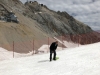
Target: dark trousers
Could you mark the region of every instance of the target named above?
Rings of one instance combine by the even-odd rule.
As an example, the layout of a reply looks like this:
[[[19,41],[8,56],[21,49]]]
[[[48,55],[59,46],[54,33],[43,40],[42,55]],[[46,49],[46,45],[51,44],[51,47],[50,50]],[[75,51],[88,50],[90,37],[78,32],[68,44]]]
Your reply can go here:
[[[50,62],[52,59],[52,55],[54,52],[53,60],[56,60],[56,51],[54,50],[55,51],[50,50]]]

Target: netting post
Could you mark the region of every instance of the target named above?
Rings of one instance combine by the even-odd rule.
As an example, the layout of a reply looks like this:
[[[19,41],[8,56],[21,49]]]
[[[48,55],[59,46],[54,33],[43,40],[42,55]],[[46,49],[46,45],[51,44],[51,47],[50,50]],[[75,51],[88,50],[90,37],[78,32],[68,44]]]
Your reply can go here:
[[[63,49],[63,36],[61,36],[62,38],[62,51]]]
[[[14,40],[13,42],[13,59],[14,57]]]
[[[49,36],[48,38],[48,49],[49,51]],[[48,53],[48,51],[46,52]]]
[[[33,40],[33,55],[34,53],[34,38]]]
[[[86,45],[87,43],[87,35],[86,37]]]
[[[80,36],[78,34],[78,46],[79,48],[80,40]]]

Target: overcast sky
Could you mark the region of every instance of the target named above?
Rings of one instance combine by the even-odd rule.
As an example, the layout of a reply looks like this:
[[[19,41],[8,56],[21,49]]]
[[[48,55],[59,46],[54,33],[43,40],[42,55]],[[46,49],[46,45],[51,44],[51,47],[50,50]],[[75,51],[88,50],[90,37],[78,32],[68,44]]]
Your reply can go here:
[[[100,24],[100,0],[30,0],[33,1],[37,1],[41,4],[43,4],[47,6],[49,8],[56,11],[60,10],[61,11],[65,11],[69,13],[71,15],[78,20],[82,21],[83,23],[88,24],[91,28],[92,26],[92,29],[96,30],[100,30],[100,26],[99,28]],[[27,1],[28,0],[19,0],[23,2],[23,3]]]

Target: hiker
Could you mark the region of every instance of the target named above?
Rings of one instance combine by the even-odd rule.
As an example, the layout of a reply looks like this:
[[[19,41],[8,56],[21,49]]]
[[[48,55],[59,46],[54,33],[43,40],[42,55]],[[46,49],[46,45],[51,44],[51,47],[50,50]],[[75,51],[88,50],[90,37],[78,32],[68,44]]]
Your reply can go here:
[[[52,53],[54,53],[53,60],[56,60],[56,50],[58,45],[58,41],[54,42],[50,45],[50,61],[52,61]]]

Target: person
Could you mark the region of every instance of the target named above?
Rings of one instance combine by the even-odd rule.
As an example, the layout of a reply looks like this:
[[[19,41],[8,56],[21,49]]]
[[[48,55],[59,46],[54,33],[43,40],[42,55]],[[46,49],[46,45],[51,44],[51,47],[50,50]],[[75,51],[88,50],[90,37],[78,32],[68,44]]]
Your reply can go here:
[[[50,45],[50,61],[52,61],[52,53],[54,53],[53,60],[56,60],[56,50],[58,45],[58,41],[54,42]]]

